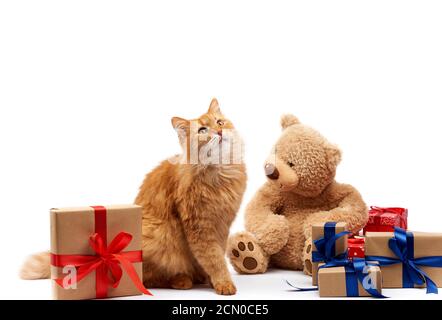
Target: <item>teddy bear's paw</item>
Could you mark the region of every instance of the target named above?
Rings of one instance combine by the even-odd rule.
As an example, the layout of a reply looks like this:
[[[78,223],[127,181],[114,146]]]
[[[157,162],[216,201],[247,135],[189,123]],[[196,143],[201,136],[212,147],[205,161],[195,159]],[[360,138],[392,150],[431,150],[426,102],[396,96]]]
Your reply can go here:
[[[264,273],[267,269],[268,263],[268,259],[252,235],[247,233],[240,233],[235,236],[229,240],[228,254],[231,262],[234,268],[238,273],[247,274],[253,274]]]
[[[306,275],[312,275],[312,271],[313,267],[312,262],[312,241],[310,237],[306,242],[304,247],[303,258],[303,262],[304,268],[303,270]]]

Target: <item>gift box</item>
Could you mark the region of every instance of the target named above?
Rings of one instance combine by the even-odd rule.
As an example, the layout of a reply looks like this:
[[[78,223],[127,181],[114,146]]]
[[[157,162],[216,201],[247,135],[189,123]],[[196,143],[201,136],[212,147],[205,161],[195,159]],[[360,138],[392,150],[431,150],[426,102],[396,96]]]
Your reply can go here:
[[[367,297],[372,296],[378,298],[384,298],[382,295],[382,277],[380,268],[377,265],[368,263],[363,259],[355,258],[353,262],[343,262],[344,266],[331,267],[327,267],[321,264],[318,273],[318,277],[319,293],[320,297]]]
[[[340,258],[344,257],[347,251],[347,240],[349,232],[346,231],[346,223],[340,222],[339,223],[333,222],[329,222],[325,223],[312,224],[312,239],[313,243],[312,260],[312,282],[313,286],[318,286],[318,267],[320,263],[325,263],[335,258],[340,257]]]
[[[354,237],[348,239],[348,259],[361,258],[365,258],[365,238],[361,237]]]
[[[408,228],[408,210],[403,208],[388,208],[374,207],[373,205],[369,211],[369,218],[367,224],[364,229],[364,235],[368,232],[394,232],[394,228],[397,227],[407,230]]]
[[[51,277],[53,281],[53,293],[55,299],[66,300],[76,300],[138,295],[142,293],[151,294],[144,287],[141,281],[142,277],[142,256],[141,245],[142,241],[141,224],[142,214],[141,207],[133,205],[116,205],[112,206],[106,206],[51,209]]]
[[[383,288],[404,288],[427,287],[427,293],[438,293],[437,288],[442,286],[442,233],[408,232],[400,228],[396,228],[394,233],[390,232],[368,232],[366,235],[366,259],[374,260],[379,262],[383,276]]]

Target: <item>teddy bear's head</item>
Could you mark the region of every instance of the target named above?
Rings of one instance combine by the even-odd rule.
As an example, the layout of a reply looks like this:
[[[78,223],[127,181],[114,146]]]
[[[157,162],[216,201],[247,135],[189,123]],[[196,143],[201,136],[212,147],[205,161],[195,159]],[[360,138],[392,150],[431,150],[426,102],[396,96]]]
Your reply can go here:
[[[329,142],[315,130],[300,123],[300,122],[294,115],[284,115],[281,119],[281,124],[283,131],[265,165],[265,172],[270,182],[274,184],[283,192],[292,192],[303,196],[310,197],[317,196],[334,180],[337,166],[341,159],[341,153],[338,147]]]

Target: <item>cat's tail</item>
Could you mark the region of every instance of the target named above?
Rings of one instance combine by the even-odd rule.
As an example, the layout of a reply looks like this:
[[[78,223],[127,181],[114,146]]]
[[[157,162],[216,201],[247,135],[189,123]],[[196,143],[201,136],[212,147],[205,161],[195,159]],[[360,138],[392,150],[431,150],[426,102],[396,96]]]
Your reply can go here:
[[[41,252],[43,253],[34,254],[27,258],[22,267],[19,274],[21,279],[25,280],[50,279],[50,252]]]

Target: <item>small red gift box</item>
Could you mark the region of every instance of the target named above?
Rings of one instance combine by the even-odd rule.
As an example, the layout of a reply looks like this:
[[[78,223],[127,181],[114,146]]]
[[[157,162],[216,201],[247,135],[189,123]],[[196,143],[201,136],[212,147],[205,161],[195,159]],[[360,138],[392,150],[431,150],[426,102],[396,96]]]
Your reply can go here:
[[[356,237],[358,238],[349,238],[348,241],[348,257],[349,259],[358,258],[365,258],[365,238],[361,237]]]
[[[408,225],[407,221],[408,217],[408,209],[402,208],[387,208],[375,207],[373,205],[369,211],[369,217],[368,222],[364,229],[364,235],[368,232],[394,232],[394,228],[397,227],[407,230],[408,229]]]

